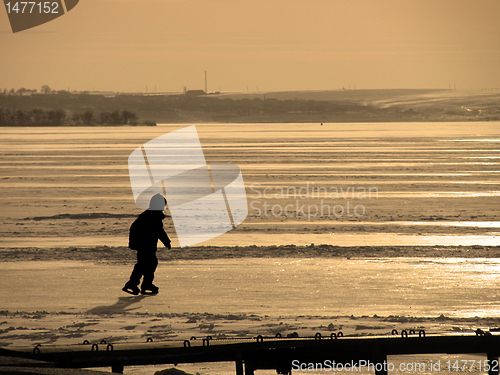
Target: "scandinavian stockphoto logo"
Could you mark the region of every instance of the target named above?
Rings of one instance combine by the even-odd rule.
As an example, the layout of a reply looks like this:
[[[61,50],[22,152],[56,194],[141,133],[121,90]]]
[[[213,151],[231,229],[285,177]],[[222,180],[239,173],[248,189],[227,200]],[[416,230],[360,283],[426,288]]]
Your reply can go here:
[[[227,163],[213,163],[207,165],[195,126],[190,126],[160,136],[135,149],[130,155],[128,161],[130,182],[136,205],[140,208],[148,209],[151,197],[158,193],[166,197],[167,202],[181,247],[191,246],[213,238],[229,231],[244,221],[248,213],[247,199],[241,170],[235,165]]]
[[[4,0],[4,3],[13,33],[21,31],[38,26],[61,16],[73,9],[78,4],[79,0],[66,0],[44,1],[20,1]]]

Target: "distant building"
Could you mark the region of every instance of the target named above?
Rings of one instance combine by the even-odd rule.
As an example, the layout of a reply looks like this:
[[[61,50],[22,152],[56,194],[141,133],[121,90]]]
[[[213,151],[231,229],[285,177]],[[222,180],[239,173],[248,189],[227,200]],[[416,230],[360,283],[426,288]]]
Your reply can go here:
[[[185,93],[186,96],[202,96],[206,95],[206,92],[203,90],[187,90]]]

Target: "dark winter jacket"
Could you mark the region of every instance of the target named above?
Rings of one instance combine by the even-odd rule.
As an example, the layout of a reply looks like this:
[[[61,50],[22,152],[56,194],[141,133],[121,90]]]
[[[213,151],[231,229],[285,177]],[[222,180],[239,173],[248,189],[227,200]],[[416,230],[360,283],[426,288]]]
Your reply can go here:
[[[157,249],[158,239],[168,248],[170,248],[170,240],[163,228],[163,223],[162,221],[165,217],[162,211],[146,210],[138,216],[138,217],[133,223],[130,228],[129,237],[129,247],[134,250],[156,251]]]

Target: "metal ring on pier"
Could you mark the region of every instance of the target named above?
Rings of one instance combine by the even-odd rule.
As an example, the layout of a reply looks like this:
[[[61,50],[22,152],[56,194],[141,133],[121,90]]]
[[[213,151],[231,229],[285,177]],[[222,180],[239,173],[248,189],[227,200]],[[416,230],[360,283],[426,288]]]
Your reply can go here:
[[[101,344],[106,344],[107,343],[105,339],[102,339],[100,343]]]
[[[317,332],[314,337],[316,341],[317,340],[321,340],[321,333],[319,332]]]
[[[275,337],[278,338],[282,338],[282,337],[281,333],[277,332],[279,333],[276,333]]]
[[[40,354],[40,344],[38,344],[34,347],[33,352],[33,354],[37,355]]]
[[[90,344],[89,340],[84,340],[83,343],[85,345],[89,345]]]
[[[478,328],[475,332],[476,334],[476,336],[484,336],[485,332],[482,330]]]
[[[426,333],[425,335],[425,330],[419,330],[419,334],[418,332],[419,337],[424,337],[425,339]]]
[[[106,350],[109,351],[113,351],[114,348],[112,344],[111,343],[107,345]]]
[[[198,339],[194,336],[193,336],[189,339],[192,340],[196,340]]]
[[[212,336],[207,336],[206,339],[208,340],[212,340]]]
[[[153,342],[153,338],[149,337],[148,337],[146,341],[147,342]]]
[[[401,337],[404,338],[408,338],[408,332],[406,330],[402,330],[401,333]]]
[[[256,339],[257,339],[257,342],[263,342],[263,336],[262,335],[258,335]]]
[[[337,336],[333,331],[330,335],[330,339],[337,339]]]
[[[188,340],[184,340],[184,347],[190,347],[190,341]]]
[[[343,337],[344,336],[342,331],[340,331],[337,333],[337,337]]]
[[[203,346],[209,346],[209,344],[210,340],[208,338],[204,338],[203,341]]]
[[[414,329],[412,329],[409,331],[409,335],[415,335],[416,333]]]
[[[94,351],[98,351],[99,349],[98,344],[93,344],[91,350]]]
[[[398,335],[398,333],[397,329],[393,329],[391,332],[392,335]]]

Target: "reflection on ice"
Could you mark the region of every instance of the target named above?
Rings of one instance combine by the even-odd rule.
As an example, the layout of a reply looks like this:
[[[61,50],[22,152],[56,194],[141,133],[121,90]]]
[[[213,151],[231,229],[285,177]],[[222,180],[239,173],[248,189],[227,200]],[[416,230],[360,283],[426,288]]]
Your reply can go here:
[[[286,316],[306,315],[313,316],[370,316],[376,315],[425,316],[436,317],[442,314],[449,316],[498,316],[498,279],[500,275],[500,259],[383,258],[379,259],[309,258],[243,258],[161,262],[155,282],[161,290],[169,291],[147,301],[147,313],[164,313],[203,312],[225,314],[229,311],[247,314]],[[86,264],[65,262],[38,262],[26,270],[24,261],[0,265],[1,272],[8,280],[19,280],[0,292],[0,298],[8,311],[35,311],[85,311],[92,307],[109,304],[109,300],[116,300],[116,292],[114,287],[103,288],[102,285],[115,286],[119,290],[117,281],[126,276],[126,267],[119,265]],[[53,277],[54,267],[60,276],[56,281]],[[63,298],[67,287],[73,291]],[[82,299],[88,300],[89,304],[81,304]],[[41,281],[33,284],[32,279]]]
[[[424,221],[365,221],[361,222],[355,221],[350,222],[346,221],[344,222],[336,222],[331,225],[340,226],[416,226],[446,226],[486,228],[500,228],[500,221]],[[318,226],[318,221],[309,221],[307,222],[295,220],[288,220],[285,222],[274,222],[269,225],[290,225],[299,224],[302,226],[306,226],[310,225],[314,226]],[[257,225],[259,226],[263,224],[257,222],[255,223],[246,223],[247,226]]]
[[[205,246],[273,246],[289,245],[306,246],[312,244],[325,244],[337,246],[472,246],[476,245],[483,246],[498,246],[500,242],[500,232],[487,235],[413,235],[393,233],[358,233],[354,234],[342,233],[326,233],[322,234],[312,233],[246,233],[232,231],[199,244]],[[34,247],[43,248],[73,246],[127,246],[127,235],[118,236],[106,235],[95,235],[86,237],[0,237],[0,247],[19,248]],[[174,233],[172,237],[175,246],[179,246]]]

